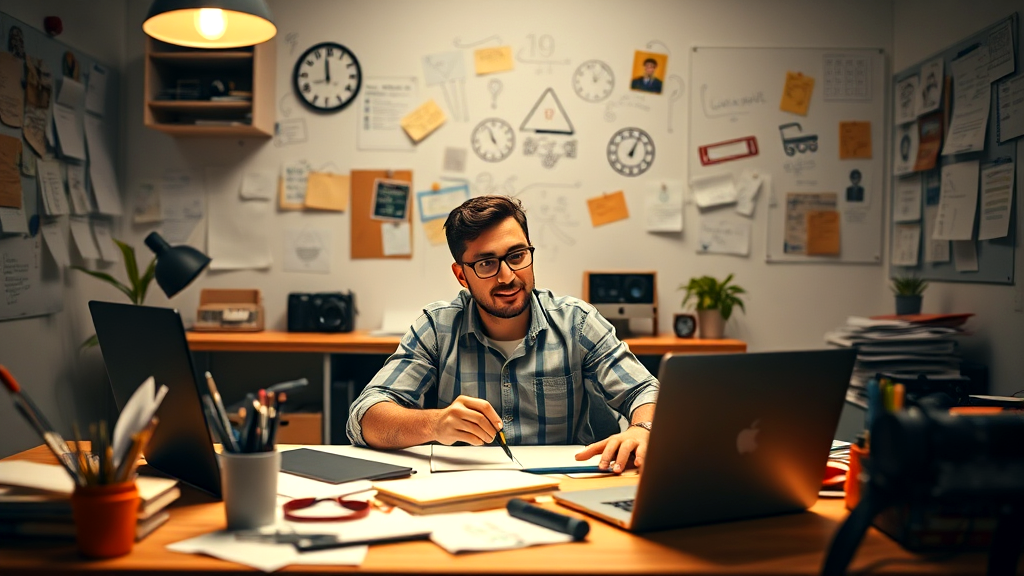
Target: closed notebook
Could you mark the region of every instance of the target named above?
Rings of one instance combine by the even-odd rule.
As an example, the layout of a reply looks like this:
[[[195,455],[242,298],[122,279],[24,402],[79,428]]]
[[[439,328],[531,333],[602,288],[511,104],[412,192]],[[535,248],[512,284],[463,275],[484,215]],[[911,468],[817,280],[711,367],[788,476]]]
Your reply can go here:
[[[0,537],[47,538],[75,538],[75,525],[70,519],[60,520],[47,520],[33,520],[11,521],[0,520]],[[162,510],[151,515],[144,519],[140,518],[136,525],[136,541],[140,541],[170,519],[170,511]]]
[[[337,484],[359,480],[376,480],[390,478],[399,478],[412,475],[412,468],[356,458],[304,448],[281,452],[281,471],[292,474],[332,484]]]
[[[386,503],[396,505],[410,512],[424,514],[463,511],[470,511],[501,507],[511,498],[526,495],[558,490],[559,480],[518,471],[478,470],[432,474],[424,478],[413,478],[374,483],[374,488],[378,491],[377,498]]]

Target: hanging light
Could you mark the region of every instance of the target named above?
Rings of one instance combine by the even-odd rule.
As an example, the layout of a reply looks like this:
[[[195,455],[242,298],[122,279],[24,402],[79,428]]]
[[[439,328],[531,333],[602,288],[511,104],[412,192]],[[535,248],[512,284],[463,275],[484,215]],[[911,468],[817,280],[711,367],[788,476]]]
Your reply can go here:
[[[231,48],[258,44],[275,37],[277,30],[265,0],[154,0],[143,24],[144,32],[155,39],[172,44],[197,48]]]

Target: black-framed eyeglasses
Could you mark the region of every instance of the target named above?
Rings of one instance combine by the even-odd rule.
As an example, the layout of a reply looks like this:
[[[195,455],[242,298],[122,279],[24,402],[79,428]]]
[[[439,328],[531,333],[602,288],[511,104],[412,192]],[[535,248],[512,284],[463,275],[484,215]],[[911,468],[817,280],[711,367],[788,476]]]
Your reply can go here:
[[[521,270],[533,264],[533,253],[536,247],[530,246],[525,248],[513,250],[500,257],[490,257],[470,262],[461,262],[462,265],[471,267],[476,275],[481,279],[487,279],[496,276],[499,272],[502,261],[513,271]]]

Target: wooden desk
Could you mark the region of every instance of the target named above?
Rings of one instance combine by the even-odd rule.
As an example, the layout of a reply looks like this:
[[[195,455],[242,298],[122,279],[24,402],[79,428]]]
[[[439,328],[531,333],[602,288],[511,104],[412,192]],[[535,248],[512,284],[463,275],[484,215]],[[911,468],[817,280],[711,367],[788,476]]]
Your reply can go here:
[[[586,541],[508,551],[451,555],[428,541],[371,546],[362,567],[296,566],[285,568],[283,574],[355,572],[378,574],[531,574],[774,574],[819,574],[827,546],[846,513],[840,500],[820,500],[806,513],[633,535],[591,518],[591,531]],[[170,508],[171,520],[139,544],[129,556],[105,561],[83,561],[73,543],[0,539],[0,574],[6,576],[63,574],[130,573],[189,573],[230,574],[255,572],[247,567],[203,556],[167,552],[165,545],[224,527],[223,505],[185,486],[182,498]],[[931,574],[984,574],[985,558],[982,554],[966,554],[936,562],[925,562],[919,557],[904,551],[880,532],[870,529],[851,565],[851,574],[876,565],[872,573]],[[637,477],[563,480],[562,489],[569,490],[635,482]],[[51,463],[56,462],[43,446],[10,457]],[[583,516],[554,504],[543,504],[562,513]]]
[[[266,352],[323,353],[323,437],[329,444],[331,436],[331,354],[392,354],[400,343],[400,336],[371,336],[368,331],[355,331],[348,333],[301,333],[265,330],[260,332],[205,332],[187,331],[187,338],[190,349],[194,352]],[[624,340],[635,355],[661,355],[668,352],[681,353],[703,353],[746,352],[746,343],[738,340],[680,339],[669,333],[656,336],[643,336]],[[348,405],[354,400],[354,389],[350,386],[348,390]]]

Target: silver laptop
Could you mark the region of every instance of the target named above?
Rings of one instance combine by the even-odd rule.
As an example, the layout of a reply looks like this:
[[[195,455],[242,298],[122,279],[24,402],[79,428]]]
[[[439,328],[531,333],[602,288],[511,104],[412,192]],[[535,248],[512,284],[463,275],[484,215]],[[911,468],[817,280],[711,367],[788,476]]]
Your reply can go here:
[[[645,463],[638,485],[555,493],[558,502],[636,533],[806,510],[817,499],[831,443],[839,419],[856,354],[854,349],[707,355],[665,355],[658,375],[661,386]]]

